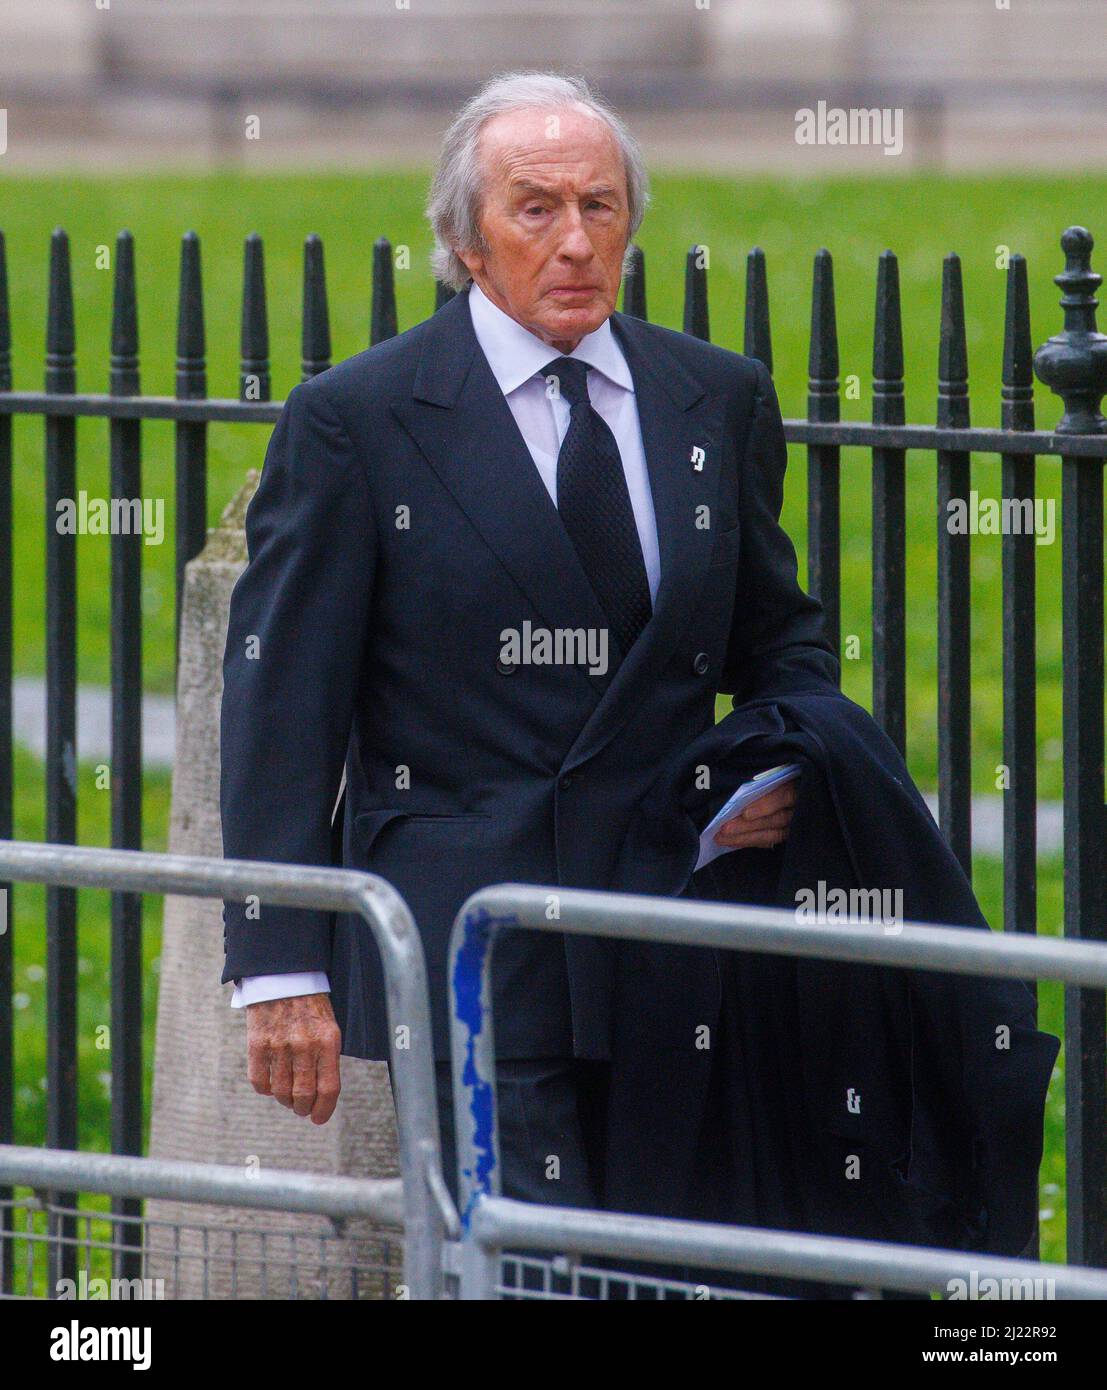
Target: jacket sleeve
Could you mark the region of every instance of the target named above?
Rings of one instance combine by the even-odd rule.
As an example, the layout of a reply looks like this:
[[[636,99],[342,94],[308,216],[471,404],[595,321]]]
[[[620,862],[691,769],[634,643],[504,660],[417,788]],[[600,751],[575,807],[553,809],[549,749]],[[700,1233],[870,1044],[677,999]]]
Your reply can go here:
[[[347,749],[360,676],[375,560],[375,526],[369,495],[368,460],[356,450],[337,413],[318,382],[296,387],[290,394],[270,441],[260,483],[246,515],[248,565],[235,586],[230,606],[221,715],[221,812],[224,856],[327,867],[331,862],[331,823]],[[226,964],[223,981],[253,975],[329,969],[330,913],[227,901],[224,906]]]
[[[787,459],[783,423],[773,382],[764,364],[757,362],[757,385],[746,449],[739,479],[740,553],[734,614],[719,690],[734,697],[734,708],[748,701],[808,690],[839,689],[840,665],[825,635],[822,605],[799,587],[796,553],[789,537],[779,524]]]

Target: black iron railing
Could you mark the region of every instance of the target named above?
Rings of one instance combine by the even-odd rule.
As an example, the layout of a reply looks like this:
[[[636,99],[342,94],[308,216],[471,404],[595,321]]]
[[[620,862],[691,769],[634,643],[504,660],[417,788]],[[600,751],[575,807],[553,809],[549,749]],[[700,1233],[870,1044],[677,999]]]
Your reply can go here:
[[[1001,456],[1003,499],[1034,501],[1036,456],[1059,455],[1062,478],[1064,929],[1069,937],[1107,941],[1107,818],[1104,781],[1104,655],[1103,480],[1107,427],[1097,407],[1107,387],[1107,340],[1096,332],[1092,238],[1080,227],[1064,233],[1063,329],[1033,354],[1025,260],[1014,255],[1007,271],[1001,429],[971,428],[960,261],[951,255],[944,264],[936,424],[906,424],[898,264],[891,251],[880,256],[877,279],[872,422],[841,422],[833,267],[825,249],[814,260],[807,419],[786,421],[787,439],[808,449],[808,585],[824,604],[830,638],[840,644],[840,450],[860,446],[872,455],[873,713],[902,752],[906,738],[906,453],[915,449],[935,455],[938,577],[939,807],[942,829],[967,872],[971,872],[970,537],[945,525],[949,501],[968,498],[972,454]],[[170,420],[175,425],[177,618],[185,566],[205,542],[208,426],[228,422],[274,423],[281,408],[271,400],[263,242],[251,235],[245,249],[239,400],[207,398],[200,245],[193,233],[182,239],[175,397],[143,396],[140,391],[133,242],[126,232],[117,240],[109,394],[78,394],[68,240],[60,230],[52,240],[45,386],[42,392],[12,392],[9,315],[3,239],[0,235],[0,839],[12,836],[12,416],[42,416],[45,426],[47,665],[47,838],[69,844],[76,839],[76,536],[58,532],[56,503],[75,495],[75,419],[98,416],[109,420],[112,498],[141,498],[141,421]],[[1002,536],[1004,761],[1011,779],[1004,797],[1004,902],[1006,930],[1036,931],[1036,810],[1035,535],[1015,530]],[[1107,1265],[1107,1042],[1103,993],[1073,988],[1066,993],[1066,1067],[1068,1258],[1073,1263]],[[112,844],[120,848],[141,848],[141,535],[125,533],[111,542]],[[47,896],[48,979],[47,1142],[53,1147],[77,1146],[76,903],[74,889],[52,888]],[[112,1144],[118,1153],[139,1153],[141,1144],[141,923],[138,897],[116,893],[112,906]],[[304,380],[328,368],[331,354],[322,243],[313,236],[305,243],[301,357]],[[0,935],[0,1143],[13,1139],[12,936]],[[747,263],[744,351],[773,368],[765,255],[755,249]],[[391,245],[382,237],[374,246],[371,344],[398,333]],[[707,273],[698,247],[686,260],[684,332],[709,337]],[[1063,418],[1050,432],[1034,428],[1034,367],[1065,403]],[[646,318],[645,260],[635,247],[624,287],[624,311]],[[436,285],[435,309],[452,293]]]

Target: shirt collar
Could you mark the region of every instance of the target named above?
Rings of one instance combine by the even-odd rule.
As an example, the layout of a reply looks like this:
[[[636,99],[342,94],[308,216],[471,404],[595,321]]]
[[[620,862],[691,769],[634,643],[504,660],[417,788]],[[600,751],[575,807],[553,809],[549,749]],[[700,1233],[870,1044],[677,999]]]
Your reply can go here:
[[[557,354],[555,350],[503,311],[488,298],[474,281],[470,286],[468,298],[473,327],[479,344],[503,393],[507,395],[542,370]],[[611,328],[610,320],[606,320],[597,330],[585,336],[570,355],[589,364],[618,386],[633,392],[634,384],[628,364]]]

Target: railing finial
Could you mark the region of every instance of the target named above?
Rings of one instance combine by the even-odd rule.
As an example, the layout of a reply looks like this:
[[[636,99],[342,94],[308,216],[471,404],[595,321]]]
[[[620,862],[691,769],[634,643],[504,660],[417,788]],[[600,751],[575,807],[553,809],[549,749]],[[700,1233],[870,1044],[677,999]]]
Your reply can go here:
[[[246,238],[244,256],[244,277],[242,307],[240,384],[240,399],[244,401],[269,401],[271,388],[268,325],[263,246],[261,237],[255,232]]]
[[[942,295],[940,325],[937,422],[940,427],[967,428],[970,424],[967,346],[961,261],[958,255],[951,253],[943,261]]]
[[[11,391],[12,386],[11,335],[5,241],[4,234],[0,230],[0,391]]]
[[[834,421],[839,420],[839,355],[832,256],[828,249],[822,248],[815,255],[813,271],[811,324],[808,364],[808,415],[811,420]]]
[[[707,278],[707,262],[706,249],[699,244],[694,244],[686,254],[683,318],[683,332],[705,341],[710,341]]]
[[[879,256],[877,281],[873,353],[873,424],[902,425],[905,421],[904,379],[904,358],[898,259],[891,250],[886,250]]]
[[[746,290],[743,343],[743,354],[763,362],[771,377],[773,373],[773,363],[766,261],[764,251],[759,247],[754,247],[747,256]]]
[[[1002,377],[1002,428],[1006,430],[1030,430],[1034,428],[1033,363],[1027,270],[1027,263],[1021,254],[1016,253],[1011,256],[1007,269]]]
[[[196,232],[184,233],[181,241],[176,355],[176,395],[182,399],[204,399],[207,393],[205,354],[206,353],[200,242]]]
[[[140,394],[138,320],[133,237],[129,231],[124,230],[117,234],[111,334],[110,389],[112,395],[129,396]]]
[[[1107,390],[1107,337],[1096,330],[1096,292],[1103,278],[1091,270],[1092,235],[1083,227],[1071,226],[1063,234],[1060,242],[1066,256],[1065,270],[1053,280],[1063,291],[1060,302],[1064,312],[1064,329],[1039,348],[1034,359],[1034,369],[1039,378],[1063,399],[1065,410],[1055,432],[1059,434],[1095,434],[1107,432],[1107,423],[1098,406]]]
[[[644,251],[634,242],[628,250],[623,285],[623,314],[643,320],[648,319]]]
[[[301,349],[302,380],[306,381],[330,368],[331,342],[325,273],[323,244],[319,236],[312,234],[306,238],[304,246]]]
[[[381,236],[373,245],[370,347],[398,335],[398,324],[392,244],[388,238]]]
[[[76,392],[75,323],[68,236],[62,228],[56,228],[51,237],[47,323],[46,392],[65,394]]]

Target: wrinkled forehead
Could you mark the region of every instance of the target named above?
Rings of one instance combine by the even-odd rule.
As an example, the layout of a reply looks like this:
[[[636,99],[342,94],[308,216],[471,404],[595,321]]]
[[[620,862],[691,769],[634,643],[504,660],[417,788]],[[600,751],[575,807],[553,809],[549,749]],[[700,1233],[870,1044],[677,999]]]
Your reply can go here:
[[[622,175],[622,158],[618,143],[606,120],[581,102],[547,107],[525,107],[499,114],[488,121],[481,130],[478,151],[483,174],[510,183],[518,179],[540,174],[544,166],[550,172],[557,170],[563,176],[570,169],[578,169],[583,178],[592,179]]]

